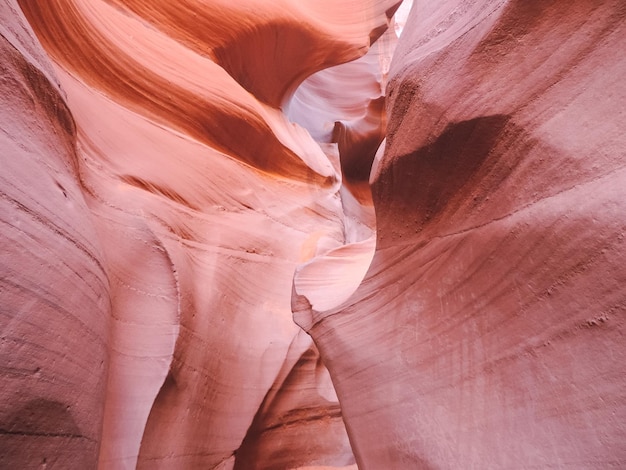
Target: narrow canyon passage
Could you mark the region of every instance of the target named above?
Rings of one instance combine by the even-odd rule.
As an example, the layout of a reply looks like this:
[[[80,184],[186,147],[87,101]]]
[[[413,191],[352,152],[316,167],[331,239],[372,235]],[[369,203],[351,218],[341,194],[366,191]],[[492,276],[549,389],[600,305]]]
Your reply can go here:
[[[17,312],[5,332],[21,346],[18,356],[7,347],[3,357],[33,362],[38,373],[13,377],[3,396],[10,438],[2,443],[2,466],[74,468],[288,468],[321,466],[354,467],[354,460],[332,382],[311,338],[292,321],[291,300],[294,273],[302,266],[298,287],[330,308],[357,288],[373,255],[375,223],[367,172],[358,170],[359,153],[368,169],[384,133],[383,81],[396,39],[390,24],[396,2],[365,2],[356,10],[346,2],[284,2],[283,8],[264,2],[169,2],[61,0],[48,2],[9,2],[4,10],[8,32],[21,32],[10,44],[26,64],[47,74],[35,85],[28,71],[8,70],[24,88],[56,99],[10,106],[26,128],[7,128],[15,144],[44,140],[41,148],[21,151],[30,171],[53,175],[15,185],[31,198],[32,227],[23,232],[23,222],[13,223],[13,238],[26,246],[14,253],[32,285],[51,286],[38,294],[50,311],[33,308],[22,323]],[[60,261],[45,271],[28,269],[29,251]],[[90,246],[91,257],[82,262],[61,244]],[[49,242],[27,242],[40,236],[41,225],[52,226]],[[55,207],[70,233],[56,235]],[[50,329],[51,338],[35,336],[25,325]],[[52,192],[56,197],[45,214],[36,213]],[[92,349],[93,339],[81,333],[79,325],[92,331],[100,349]],[[70,421],[72,432],[49,432]],[[338,291],[332,295],[316,285],[321,281]],[[15,295],[28,298],[25,279]],[[33,113],[40,129],[33,129],[27,111]],[[69,323],[55,330],[59,314]],[[30,46],[41,62],[32,61]],[[51,170],[50,162],[66,159]],[[62,136],[55,128],[66,125]],[[82,389],[87,382],[91,396]]]
[[[626,4],[621,0],[577,0],[565,6],[555,0],[448,0],[443,2],[384,0],[3,0],[0,4],[0,158],[0,468],[307,470],[618,468],[626,466],[625,230],[626,226]]]

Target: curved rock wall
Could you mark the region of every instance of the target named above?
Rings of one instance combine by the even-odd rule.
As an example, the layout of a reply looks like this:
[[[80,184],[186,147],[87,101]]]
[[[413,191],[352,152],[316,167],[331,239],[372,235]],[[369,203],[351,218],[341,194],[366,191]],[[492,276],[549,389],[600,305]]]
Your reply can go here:
[[[620,468],[626,464],[625,249],[625,138],[626,8],[623,1],[487,0],[415,1],[394,54],[393,16],[398,0],[180,0],[8,0],[0,4],[0,205],[0,386],[0,468],[73,468],[356,469]]]
[[[60,468],[89,468],[96,460],[102,431],[101,427],[105,394],[111,319],[108,279],[101,245],[78,179],[78,168],[75,150],[76,128],[65,97],[48,59],[34,38],[32,30],[14,1],[0,3],[0,117],[0,335],[0,468],[41,468],[53,463]]]
[[[320,144],[282,113],[297,86],[312,73],[362,56],[387,27],[397,1],[340,2],[250,1],[243,2],[82,0],[36,2],[26,0],[2,6],[3,64],[2,100],[3,160],[3,278],[2,356],[1,465],[8,468],[212,468],[279,469],[331,465],[336,468],[355,464],[334,389],[312,340],[292,322],[290,304],[293,274],[298,264],[343,245],[353,232],[372,236],[371,199],[365,208],[344,188],[337,144]],[[366,89],[380,88],[379,51],[373,60],[365,60],[361,83]],[[346,214],[370,211],[366,223]],[[353,107],[368,107],[355,96]],[[382,122],[381,109],[371,122]]]
[[[296,303],[296,319],[313,335],[336,386],[356,459],[360,469],[557,468],[618,468],[626,465],[626,348],[624,343],[626,298],[625,202],[626,90],[622,79],[626,72],[626,5],[619,1],[504,1],[429,2],[416,0],[395,54],[388,89],[389,122],[385,153],[376,162],[371,177],[377,220],[377,249],[364,281],[345,304],[325,311],[307,310],[305,302]]]

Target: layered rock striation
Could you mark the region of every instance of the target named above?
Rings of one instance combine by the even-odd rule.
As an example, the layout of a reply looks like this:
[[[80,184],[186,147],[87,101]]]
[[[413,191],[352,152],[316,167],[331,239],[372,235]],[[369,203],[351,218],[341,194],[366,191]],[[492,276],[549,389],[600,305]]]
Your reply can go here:
[[[0,298],[0,468],[40,468],[54,462],[58,468],[87,468],[96,462],[102,431],[103,408],[106,393],[111,304],[109,297],[109,280],[102,246],[80,183],[75,149],[76,127],[64,93],[47,56],[36,41],[32,30],[15,1],[7,1],[0,4],[0,150]]]
[[[4,222],[2,349],[2,467],[33,468],[38,464],[58,468],[299,468],[310,466],[352,466],[354,461],[332,384],[312,340],[293,323],[290,304],[294,271],[299,264],[343,245],[353,232],[372,234],[370,226],[348,220],[342,200],[356,200],[344,186],[337,144],[325,144],[326,154],[305,129],[289,121],[282,111],[301,81],[315,72],[362,56],[387,27],[397,2],[365,2],[355,9],[351,2],[176,2],[83,0],[39,2],[25,0],[3,6],[3,66],[2,99]],[[371,60],[363,70],[367,89],[380,87],[379,61]],[[367,103],[354,99],[353,106],[367,108]],[[351,201],[354,213],[362,205]]]
[[[7,0],[0,5],[0,223],[0,468],[131,468],[296,469],[619,468],[626,465],[625,249],[625,138],[626,8],[621,0],[559,2],[518,0],[415,1],[397,46],[392,18],[399,1],[224,0]]]
[[[623,2],[489,1],[441,2],[416,1],[393,59],[388,87],[386,151],[376,160],[371,179],[376,216],[376,252],[363,282],[348,300],[330,309],[308,308],[302,298],[294,302],[296,321],[313,335],[336,386],[359,469],[524,468],[620,468],[626,463],[625,314],[625,210],[626,88],[621,81],[626,71],[626,9]]]

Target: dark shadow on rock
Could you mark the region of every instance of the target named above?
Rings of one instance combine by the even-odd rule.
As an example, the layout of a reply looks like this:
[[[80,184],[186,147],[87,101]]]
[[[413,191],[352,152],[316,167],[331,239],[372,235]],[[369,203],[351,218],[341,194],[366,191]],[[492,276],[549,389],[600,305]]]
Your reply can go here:
[[[4,420],[0,425],[0,433],[7,434],[38,435],[72,437],[82,437],[79,429],[70,411],[70,407],[62,403],[39,398],[34,400],[29,401],[26,405],[16,410]]]
[[[382,173],[374,184],[373,190],[376,206],[388,208],[388,211],[383,211],[378,224],[384,234],[399,230],[408,230],[412,233],[421,232],[429,224],[439,219],[445,211],[467,197],[463,189],[481,168],[499,142],[499,138],[509,120],[508,115],[491,115],[449,124],[440,135],[408,155],[396,157],[393,161]]]

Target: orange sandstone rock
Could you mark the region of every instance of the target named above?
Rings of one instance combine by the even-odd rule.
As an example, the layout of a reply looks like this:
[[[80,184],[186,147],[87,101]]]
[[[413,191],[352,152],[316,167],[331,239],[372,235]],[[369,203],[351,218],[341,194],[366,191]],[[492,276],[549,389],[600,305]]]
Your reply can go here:
[[[371,204],[364,208],[342,184],[343,175],[331,148],[322,149],[305,129],[289,121],[281,109],[301,82],[314,72],[363,56],[388,25],[397,1],[331,2],[51,0],[43,2],[19,1],[28,23],[14,2],[2,7],[4,76],[2,97],[6,168],[1,182],[8,201],[2,217],[8,227],[3,233],[3,302],[9,311],[2,319],[2,466],[25,469],[39,464],[68,468],[270,468],[351,467],[354,461],[332,384],[312,340],[293,322],[290,306],[293,274],[300,263],[340,248],[348,241],[373,235]]]
[[[621,0],[559,2],[527,0],[415,1],[396,50],[392,16],[398,0],[180,0],[7,0],[0,5],[0,305],[0,468],[134,468],[295,469],[620,468],[626,465],[625,318],[625,138],[626,9]]]

